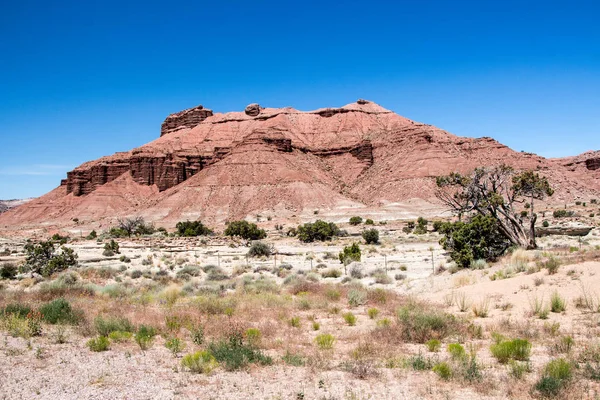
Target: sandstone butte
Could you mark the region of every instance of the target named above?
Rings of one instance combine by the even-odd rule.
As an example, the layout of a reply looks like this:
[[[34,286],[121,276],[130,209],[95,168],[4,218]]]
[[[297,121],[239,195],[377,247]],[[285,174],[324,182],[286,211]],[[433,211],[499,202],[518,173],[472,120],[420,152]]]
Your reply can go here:
[[[43,196],[0,214],[0,227],[5,228],[46,226],[69,226],[74,218],[103,225],[118,217],[139,216],[169,226],[186,219],[218,223],[257,215],[272,215],[279,219],[294,218],[314,219],[315,209],[329,216],[366,212],[386,218],[401,215],[403,209],[425,204],[429,214],[442,211],[436,202],[434,194],[436,176],[454,171],[467,172],[476,167],[506,163],[518,169],[533,169],[548,177],[557,191],[552,200],[556,204],[597,195],[600,188],[600,151],[559,159],[547,159],[533,154],[514,151],[489,137],[475,138],[459,137],[433,126],[409,120],[370,101],[360,100],[339,108],[327,108],[304,112],[289,108],[265,108],[253,103],[242,112],[217,113],[200,106],[168,116],[162,125],[159,138],[143,146],[85,163],[69,172],[57,188]]]

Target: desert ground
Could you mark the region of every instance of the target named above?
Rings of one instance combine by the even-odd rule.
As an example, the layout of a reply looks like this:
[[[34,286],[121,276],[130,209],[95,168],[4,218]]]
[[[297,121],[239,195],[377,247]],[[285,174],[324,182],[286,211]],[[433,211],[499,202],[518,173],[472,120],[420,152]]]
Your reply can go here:
[[[555,397],[569,399],[600,399],[600,233],[596,228],[584,237],[556,235],[539,238],[537,250],[517,249],[492,263],[479,262],[471,269],[456,269],[439,243],[441,235],[431,229],[420,235],[403,232],[406,221],[375,221],[374,226],[339,224],[349,235],[324,242],[304,243],[273,227],[274,221],[262,221],[273,255],[248,257],[249,242],[220,235],[187,238],[162,234],[114,239],[99,231],[97,238],[87,239],[74,228],[66,245],[78,254],[78,265],[46,278],[24,274],[0,281],[0,399],[506,399],[542,398],[546,393],[539,387],[552,360],[562,360],[572,368]],[[0,265],[24,263],[26,238],[7,234],[0,241]],[[337,254],[351,242],[361,245],[361,261],[343,266]],[[379,230],[379,244],[365,244],[359,233],[367,227]],[[521,353],[501,353],[517,339],[525,346]],[[107,256],[105,245],[115,239],[119,251]],[[599,219],[590,217],[578,222],[596,227]]]

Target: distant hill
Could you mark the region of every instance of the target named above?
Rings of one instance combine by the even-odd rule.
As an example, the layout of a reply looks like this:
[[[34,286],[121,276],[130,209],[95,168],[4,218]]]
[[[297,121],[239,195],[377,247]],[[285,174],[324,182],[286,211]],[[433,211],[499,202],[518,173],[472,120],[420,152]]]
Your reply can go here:
[[[384,220],[390,209],[426,204],[435,205],[435,177],[455,171],[466,173],[477,167],[505,163],[517,169],[533,169],[548,177],[556,191],[551,201],[558,203],[596,196],[600,188],[600,158],[597,152],[563,159],[548,159],[531,153],[517,152],[489,137],[473,138],[460,137],[430,125],[410,120],[369,101],[360,100],[339,108],[325,108],[305,112],[290,108],[264,108],[254,103],[241,112],[217,113],[200,106],[167,116],[161,128],[160,137],[140,147],[85,163],[69,172],[56,189],[24,206],[1,214],[0,224],[5,226],[38,225],[42,223],[70,224],[72,220],[95,222],[134,215],[172,226],[176,221],[201,219],[210,223],[222,223],[228,220],[268,215],[283,219],[304,215],[312,218],[317,211],[350,213],[367,208]]]
[[[10,209],[11,208],[24,204],[32,200],[34,198],[28,198],[26,199],[18,199],[4,200],[0,200],[0,213],[4,212]]]

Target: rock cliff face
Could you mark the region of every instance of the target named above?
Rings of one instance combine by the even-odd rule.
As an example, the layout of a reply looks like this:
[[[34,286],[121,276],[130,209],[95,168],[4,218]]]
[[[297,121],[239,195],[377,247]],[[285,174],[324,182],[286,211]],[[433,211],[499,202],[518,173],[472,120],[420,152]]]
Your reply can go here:
[[[161,136],[180,129],[193,128],[208,117],[213,115],[212,110],[206,109],[201,105],[197,106],[168,116],[162,124],[161,129]]]
[[[142,215],[152,221],[173,221],[200,218],[217,221],[243,217],[267,211],[282,216],[294,216],[305,211],[311,215],[315,209],[352,209],[369,207],[379,213],[410,201],[428,202],[434,198],[434,177],[454,171],[467,172],[477,167],[505,163],[519,169],[533,169],[547,176],[556,189],[555,200],[560,202],[597,193],[600,188],[600,151],[562,159],[546,159],[533,154],[516,152],[489,137],[476,139],[459,137],[429,125],[409,120],[365,99],[342,107],[303,112],[290,108],[264,108],[257,104],[249,104],[243,112],[216,113],[199,106],[168,116],[162,125],[160,138],[140,147],[88,162],[70,171],[57,189],[28,204],[2,214],[0,224],[17,224],[89,218],[100,220],[125,215]]]

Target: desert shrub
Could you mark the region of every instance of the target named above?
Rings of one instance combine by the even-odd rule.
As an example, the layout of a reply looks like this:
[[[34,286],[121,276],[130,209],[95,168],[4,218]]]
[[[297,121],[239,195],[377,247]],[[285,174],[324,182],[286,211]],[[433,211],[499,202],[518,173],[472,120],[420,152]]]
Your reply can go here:
[[[55,248],[54,242],[52,240],[38,243],[29,243],[25,245],[25,250],[27,256],[23,270],[27,272],[32,272],[40,274],[46,278],[54,273],[62,271],[70,267],[77,265],[77,260],[78,256],[73,249],[62,246],[58,249]]]
[[[141,277],[142,277],[143,273],[142,271],[138,270],[133,270],[130,275],[132,279],[137,279]]]
[[[114,256],[114,252],[111,250],[105,250],[107,249],[103,250],[103,251],[102,255],[106,257],[110,257]]]
[[[324,350],[332,349],[335,341],[335,338],[330,334],[320,334],[316,336],[315,341],[319,349]]]
[[[318,220],[313,223],[308,223],[299,226],[296,230],[297,236],[299,240],[306,243],[310,242],[331,240],[335,236],[340,236],[342,233],[335,223],[331,222],[327,222],[320,220]]]
[[[296,316],[290,318],[289,323],[290,326],[295,328],[299,328],[301,324],[300,317]]]
[[[17,276],[18,269],[16,265],[11,263],[3,263],[1,267],[0,268],[0,279],[13,279]]]
[[[439,340],[435,339],[429,339],[425,344],[428,349],[429,352],[437,352],[439,351],[441,347],[441,343]]]
[[[352,216],[349,221],[350,225],[357,225],[361,224],[363,220],[362,217],[358,216]]]
[[[109,229],[108,235],[112,238],[121,238],[129,236],[128,232],[125,230],[117,227],[113,227]]]
[[[92,230],[86,237],[87,240],[92,240],[97,238],[97,232],[94,230]]]
[[[365,221],[365,225],[374,225],[374,221],[373,220],[369,218],[370,219],[366,219]]]
[[[382,284],[391,284],[393,281],[391,277],[387,275],[387,273],[382,269],[378,269],[372,272],[371,275],[375,280],[375,283]]]
[[[82,318],[80,313],[75,312],[68,301],[62,298],[60,298],[52,301],[41,306],[39,310],[44,321],[51,324],[77,324]]]
[[[338,256],[340,261],[344,264],[347,265],[354,261],[361,262],[361,253],[359,245],[357,243],[353,243],[353,244],[349,246],[345,246],[342,252],[340,252]]]
[[[367,313],[370,319],[375,319],[379,314],[379,310],[376,308],[369,308],[367,311]]]
[[[461,360],[466,359],[467,354],[464,348],[461,344],[457,343],[450,343],[447,348],[450,355],[453,360]]]
[[[322,277],[325,278],[338,278],[341,276],[341,272],[339,269],[335,268],[330,268],[321,272]]]
[[[227,236],[238,236],[244,239],[251,240],[258,240],[266,238],[266,234],[265,230],[258,228],[256,224],[242,220],[240,221],[235,221],[228,223],[227,227],[224,233]]]
[[[118,254],[120,253],[119,246],[118,242],[117,242],[113,239],[111,239],[110,242],[105,243],[104,247],[104,251],[113,253]]]
[[[167,339],[165,342],[165,347],[169,350],[170,350],[173,355],[176,356],[185,348],[185,343],[182,342],[180,338],[172,337],[174,338]]]
[[[206,278],[207,281],[220,281],[224,280],[229,279],[229,277],[222,268],[218,267],[214,267],[208,271]]]
[[[379,242],[379,234],[378,230],[373,228],[374,229],[368,229],[362,232],[362,236],[366,243],[367,244],[378,244]]]
[[[455,317],[449,314],[436,310],[429,310],[422,306],[418,305],[409,305],[399,309],[397,315],[401,335],[404,340],[409,342],[424,343],[431,339],[443,339],[458,329],[458,323]]]
[[[124,255],[123,255],[118,259],[122,262],[126,263],[130,263],[131,261],[132,260],[128,257]]]
[[[352,307],[357,307],[366,304],[367,300],[368,293],[366,291],[357,289],[351,289],[348,293],[347,298],[348,296],[348,304]]]
[[[435,373],[442,379],[444,380],[448,380],[451,378],[452,374],[452,370],[450,366],[447,362],[440,362],[433,366],[432,370]]]
[[[364,276],[362,271],[362,267],[360,264],[356,263],[357,264],[354,264],[350,267],[349,272],[350,277],[356,279],[362,279]]]
[[[248,328],[245,333],[245,338],[249,345],[256,347],[260,344],[262,338],[262,334],[260,330],[257,328]]]
[[[247,254],[250,257],[259,257],[264,256],[268,257],[271,255],[272,251],[272,247],[268,244],[264,242],[258,241],[257,241],[253,243],[252,244]]]
[[[266,355],[261,351],[243,340],[243,335],[239,332],[233,332],[225,339],[210,343],[207,350],[214,356],[217,361],[223,364],[226,370],[233,371],[244,368],[251,363],[256,363],[262,365],[272,365],[272,358]]]
[[[444,249],[449,251],[452,259],[460,268],[468,268],[474,260],[481,259],[492,261],[504,253],[509,247],[511,243],[503,233],[499,230],[497,222],[493,217],[489,216],[476,215],[468,222],[444,223],[440,229],[440,233],[445,234],[440,243]]]
[[[197,352],[189,354],[183,357],[181,363],[183,368],[188,370],[193,373],[208,374],[212,372],[216,367],[217,369],[218,364],[214,356],[208,351],[197,351]]]
[[[532,345],[527,339],[514,339],[512,340],[501,340],[498,342],[491,345],[490,350],[492,354],[500,363],[505,364],[511,360],[524,361],[528,361],[530,356]]]
[[[204,326],[200,324],[192,326],[189,328],[191,339],[192,337],[192,342],[197,345],[202,345],[204,342]]]
[[[551,256],[541,265],[548,270],[548,274],[552,275],[556,273],[560,267],[560,263],[559,259],[553,256]]]
[[[286,354],[282,357],[282,359],[287,365],[299,367],[304,366],[306,362],[304,357],[303,357],[299,355],[293,354],[286,350]]]
[[[562,358],[549,361],[546,365],[540,378],[535,385],[535,389],[540,392],[541,395],[545,397],[555,397],[559,396],[572,378],[572,366],[569,362]]]
[[[556,290],[552,295],[550,301],[551,307],[551,311],[555,313],[560,313],[565,311],[567,306],[566,307],[566,302],[560,295]]]
[[[28,305],[19,303],[11,303],[7,305],[2,310],[2,316],[14,315],[20,318],[26,318],[27,316],[33,310]]]
[[[104,336],[98,336],[100,337],[90,339],[87,343],[88,348],[92,351],[97,352],[101,352],[109,350],[109,347],[110,343],[108,338]]]
[[[417,221],[417,224],[415,228],[414,226],[414,229],[413,233],[421,235],[422,234],[426,234],[427,232],[427,227],[428,221],[425,219],[421,217],[419,217]]]
[[[109,333],[108,337],[111,341],[118,342],[125,342],[129,340],[133,337],[133,333],[131,332],[118,331],[114,331]]]
[[[140,325],[135,335],[135,340],[141,350],[145,351],[151,347],[153,340],[156,335],[156,331],[153,327],[144,325]]]
[[[574,213],[575,212],[564,209],[559,209],[561,210],[555,210],[553,213],[553,217],[556,218],[563,218],[570,217],[574,216]]]
[[[188,221],[182,222],[181,221],[176,224],[176,228],[178,236],[187,237],[192,237],[199,236],[210,235],[214,232],[199,221]]]
[[[346,323],[350,326],[355,326],[356,324],[357,318],[353,313],[349,312],[348,312],[343,314],[343,317]]]
[[[545,227],[549,227],[549,222],[546,220],[545,219],[542,223],[542,226]]]
[[[94,319],[94,326],[97,332],[100,336],[104,336],[108,337],[112,332],[134,332],[135,329],[133,325],[127,318],[121,317],[112,317],[104,318],[99,316]]]
[[[220,297],[217,295],[209,295],[207,296],[201,296],[196,299],[196,304],[200,312],[209,315],[219,315],[226,314],[232,312],[236,308],[236,303],[234,299],[230,297]]]

